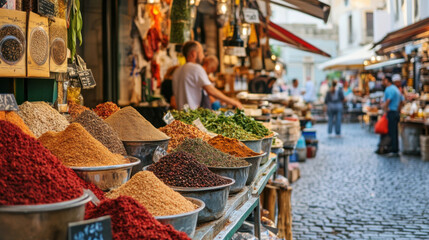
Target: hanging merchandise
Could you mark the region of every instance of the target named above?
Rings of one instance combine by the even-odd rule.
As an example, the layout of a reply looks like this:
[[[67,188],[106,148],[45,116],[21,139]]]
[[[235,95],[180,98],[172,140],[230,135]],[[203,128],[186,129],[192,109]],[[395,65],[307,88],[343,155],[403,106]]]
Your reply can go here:
[[[80,1],[78,0],[70,0],[68,1],[67,12],[67,20],[68,30],[67,35],[68,43],[67,45],[71,52],[71,58],[73,62],[74,58],[74,57],[76,53],[76,47],[77,39],[78,39],[81,46],[82,42],[82,36],[81,32],[83,25],[82,15],[80,9]]]
[[[174,43],[181,44],[191,39],[190,18],[190,8],[188,0],[174,0],[171,9],[171,17],[170,15],[171,22],[170,39],[170,43]]]
[[[49,55],[49,27],[48,18],[44,17],[32,12],[29,12],[28,28],[27,37],[27,50],[28,54],[27,61],[27,77],[49,77],[49,63],[48,59]]]
[[[49,33],[50,43],[50,72],[67,72],[67,60],[66,62],[67,54],[67,44],[66,46],[67,38],[67,30],[66,21],[62,19],[58,18],[54,18],[54,21],[50,21]]]
[[[26,13],[18,11],[4,9],[0,9],[0,76],[9,77],[26,77],[26,63],[25,59],[26,51]]]

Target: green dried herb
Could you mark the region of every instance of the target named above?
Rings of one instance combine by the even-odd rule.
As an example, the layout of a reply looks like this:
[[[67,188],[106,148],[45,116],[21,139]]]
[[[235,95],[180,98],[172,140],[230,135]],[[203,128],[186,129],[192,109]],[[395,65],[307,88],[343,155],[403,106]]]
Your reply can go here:
[[[262,138],[268,136],[272,134],[272,132],[262,124],[251,117],[249,117],[245,115],[243,110],[236,109],[236,113],[232,117],[236,124],[237,124],[242,127],[246,131],[254,134],[260,138]]]

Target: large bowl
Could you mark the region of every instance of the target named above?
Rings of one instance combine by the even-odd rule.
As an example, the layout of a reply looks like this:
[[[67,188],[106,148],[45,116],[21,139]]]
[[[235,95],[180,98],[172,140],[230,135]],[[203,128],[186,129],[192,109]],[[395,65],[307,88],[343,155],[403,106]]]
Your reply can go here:
[[[80,197],[72,200],[50,204],[26,205],[0,206],[0,240],[15,240],[19,239],[32,240],[48,239],[63,240],[67,240],[68,228],[68,223],[84,220],[85,208],[85,204],[90,201],[89,195],[85,193]]]
[[[188,235],[188,237],[192,238],[195,232],[196,227],[198,218],[198,213],[204,209],[206,204],[202,201],[198,199],[192,198],[185,198],[199,207],[193,211],[185,213],[175,215],[163,216],[155,216],[155,220],[156,219],[160,222],[165,225],[171,224],[176,230],[184,232]]]
[[[262,148],[262,139],[257,139],[259,140],[240,140],[240,142],[244,143],[246,146],[252,150],[257,153],[261,152]]]
[[[162,156],[162,152],[166,152],[168,148],[168,144],[170,139],[169,137],[168,139],[155,141],[122,141],[126,150],[128,155],[135,157],[141,160],[140,164],[136,165],[133,169],[131,175],[132,176],[143,169],[144,167],[153,163],[154,155],[157,155],[156,152],[159,152]]]
[[[246,180],[246,185],[250,185],[252,183],[256,176],[258,172],[260,164],[262,159],[267,153],[263,153],[257,156],[249,157],[242,158],[248,162],[248,163],[252,164],[249,171],[249,175],[247,181]]]
[[[69,167],[74,170],[78,176],[87,181],[92,183],[102,190],[106,192],[119,187],[123,184],[127,182],[130,178],[132,168],[140,163],[140,160],[137,158],[128,156],[125,158],[129,159],[130,163],[123,164],[117,165],[104,166],[94,167]]]
[[[271,137],[267,137],[262,139],[261,147],[263,152],[268,153],[262,158],[261,162],[261,165],[265,164],[269,159],[269,154],[270,156],[272,146],[273,136]]]
[[[247,165],[249,166],[239,167],[208,167],[211,171],[219,175],[226,177],[231,178],[235,180],[235,183],[231,186],[230,190],[230,194],[240,192],[245,186],[246,182],[248,178],[250,168],[252,164]]]
[[[204,209],[198,215],[198,223],[211,221],[220,218],[224,213],[225,208],[228,198],[230,188],[235,182],[235,180],[227,177],[222,177],[231,181],[230,183],[223,185],[212,187],[193,188],[179,187],[169,186],[174,190],[178,192],[182,195],[186,197],[190,197],[199,199],[203,201],[206,205]]]

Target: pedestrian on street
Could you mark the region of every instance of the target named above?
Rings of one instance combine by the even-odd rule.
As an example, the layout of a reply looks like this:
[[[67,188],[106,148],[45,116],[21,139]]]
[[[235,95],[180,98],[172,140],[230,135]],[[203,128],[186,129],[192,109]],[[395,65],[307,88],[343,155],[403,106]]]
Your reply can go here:
[[[384,94],[383,108],[387,116],[388,122],[388,134],[390,141],[387,147],[387,153],[391,156],[398,156],[399,149],[398,136],[398,126],[400,118],[399,109],[403,98],[398,88],[394,85],[391,76],[384,76],[383,83],[386,87]]]
[[[341,89],[337,89],[337,82],[333,81],[330,89],[325,98],[325,104],[327,105],[328,121],[328,134],[331,135],[332,133],[333,127],[335,123],[335,133],[337,137],[341,137],[341,127],[343,108],[344,97],[343,90]]]

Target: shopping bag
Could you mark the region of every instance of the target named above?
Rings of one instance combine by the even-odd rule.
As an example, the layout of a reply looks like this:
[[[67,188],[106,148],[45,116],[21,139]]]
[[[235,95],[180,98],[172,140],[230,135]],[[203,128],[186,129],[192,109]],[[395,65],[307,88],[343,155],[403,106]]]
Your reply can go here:
[[[384,114],[377,122],[374,127],[375,133],[380,134],[387,134],[388,132],[388,120],[386,116],[386,114]]]

